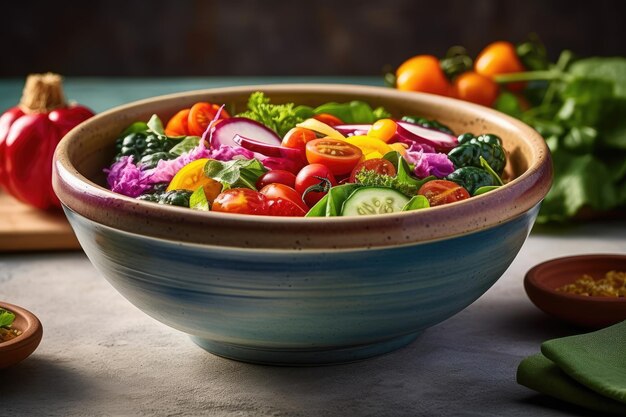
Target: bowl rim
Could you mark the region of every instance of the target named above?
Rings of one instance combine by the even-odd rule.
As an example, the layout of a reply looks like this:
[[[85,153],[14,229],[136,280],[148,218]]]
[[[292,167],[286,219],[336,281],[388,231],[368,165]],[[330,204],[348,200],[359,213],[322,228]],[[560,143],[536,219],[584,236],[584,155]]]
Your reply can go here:
[[[542,200],[550,189],[552,172],[550,153],[544,140],[535,130],[518,120],[492,109],[451,98],[421,93],[399,91],[391,88],[340,84],[269,84],[203,89],[152,97],[115,107],[93,117],[71,130],[60,142],[55,152],[53,167],[53,183],[55,191],[63,204],[78,213],[94,221],[134,233],[133,226],[119,227],[111,216],[98,215],[95,209],[104,202],[127,215],[139,211],[152,220],[168,217],[179,217],[190,223],[206,226],[220,224],[225,227],[256,228],[272,229],[280,226],[319,231],[323,228],[341,226],[342,230],[363,228],[375,224],[377,228],[399,226],[419,226],[425,233],[423,237],[410,241],[421,242],[470,233],[503,223],[529,210]],[[377,96],[425,105],[432,105],[458,109],[510,129],[518,131],[525,136],[532,153],[527,170],[519,176],[498,189],[457,203],[420,210],[382,215],[372,215],[353,217],[328,217],[312,218],[260,216],[196,211],[178,207],[161,205],[139,200],[115,193],[93,182],[80,174],[70,161],[68,147],[93,126],[118,114],[165,102],[223,94],[248,94],[254,91],[264,91],[269,95],[291,93],[295,95],[313,93],[367,95],[374,101]],[[512,199],[517,203],[510,211],[500,215],[492,208]],[[359,247],[354,244],[342,244],[336,245],[301,242],[295,246],[308,247]],[[484,210],[491,210],[492,216],[485,216],[484,221],[468,221],[468,213],[478,213]],[[429,225],[457,219],[453,227],[435,228],[428,233]],[[393,246],[397,243],[393,239],[389,242],[380,239],[368,246]],[[272,245],[268,247],[294,247],[293,240],[286,244]],[[182,241],[197,242],[197,237],[179,237]],[[248,247],[248,244],[231,243],[226,246]],[[93,201],[81,201],[81,194],[88,195]],[[163,237],[162,233],[148,233],[154,237]],[[266,247],[258,242],[251,247]]]
[[[606,253],[599,253],[597,254],[585,254],[566,256],[551,259],[540,263],[531,268],[526,274],[524,280],[525,286],[529,286],[536,290],[548,295],[573,302],[582,303],[590,303],[594,304],[601,303],[626,303],[626,297],[587,296],[557,291],[553,288],[544,282],[542,273],[547,269],[555,268],[561,265],[573,262],[582,262],[600,259],[610,259],[621,260],[626,263],[626,255]]]
[[[36,337],[41,337],[42,327],[41,323],[37,317],[34,314],[22,307],[2,301],[0,301],[0,307],[15,314],[16,318],[20,317],[26,321],[27,325],[26,329],[19,329],[23,332],[18,336],[6,342],[0,343],[0,353],[8,353],[8,352],[20,349],[25,345],[30,344]]]

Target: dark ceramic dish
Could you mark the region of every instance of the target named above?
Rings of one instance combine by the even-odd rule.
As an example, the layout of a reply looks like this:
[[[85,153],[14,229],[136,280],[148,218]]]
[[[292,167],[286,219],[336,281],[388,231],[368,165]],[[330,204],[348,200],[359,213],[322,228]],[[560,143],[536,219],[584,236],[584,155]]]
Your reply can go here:
[[[573,324],[593,328],[603,327],[626,320],[626,298],[622,297],[585,296],[556,291],[556,288],[572,283],[584,274],[590,275],[595,279],[603,278],[607,272],[612,270],[626,271],[626,255],[610,254],[600,254],[596,255],[583,255],[559,258],[542,263],[532,268],[526,275],[524,283],[525,289],[532,302],[543,311],[553,316]]]

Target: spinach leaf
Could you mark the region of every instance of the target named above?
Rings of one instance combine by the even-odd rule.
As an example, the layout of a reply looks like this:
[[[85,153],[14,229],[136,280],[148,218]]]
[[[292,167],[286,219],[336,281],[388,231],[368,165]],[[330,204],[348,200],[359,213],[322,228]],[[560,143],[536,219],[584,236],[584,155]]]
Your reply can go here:
[[[361,184],[349,183],[337,186],[331,188],[328,193],[311,208],[305,217],[326,217],[339,216],[341,213],[342,206],[345,200],[357,189],[361,187]]]
[[[476,196],[487,193],[500,187],[501,186],[495,185],[497,186],[483,186],[478,188],[473,194],[473,196]]]
[[[428,200],[425,196],[421,195],[414,195],[409,201],[403,208],[402,211],[408,211],[421,209],[430,207],[430,204]]]
[[[357,123],[362,124],[368,124],[373,123],[377,120],[383,118],[387,118],[391,116],[388,112],[381,107],[374,109],[367,103],[362,101],[356,100],[344,103],[329,102],[317,107],[313,110],[314,114],[327,113],[339,118],[344,124],[353,124]]]
[[[162,122],[159,117],[155,114],[153,114],[149,120],[147,124],[148,129],[160,137],[166,137],[164,130],[164,128]]]
[[[149,131],[149,128],[146,122],[135,122],[125,129],[120,135],[120,137],[124,137],[132,133],[145,133]]]

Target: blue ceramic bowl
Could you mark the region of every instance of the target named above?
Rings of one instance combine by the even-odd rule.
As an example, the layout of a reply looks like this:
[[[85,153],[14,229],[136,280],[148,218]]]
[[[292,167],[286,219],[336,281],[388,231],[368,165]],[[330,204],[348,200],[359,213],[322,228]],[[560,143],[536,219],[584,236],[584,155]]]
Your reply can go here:
[[[480,297],[506,270],[522,246],[534,222],[540,202],[551,185],[550,156],[541,136],[522,123],[486,108],[445,98],[370,87],[315,85],[284,85],[216,89],[155,98],[108,111],[79,126],[64,138],[56,152],[54,186],[82,246],[95,267],[129,301],[154,318],[191,336],[198,345],[213,353],[238,360],[274,364],[323,364],[358,360],[390,351],[411,342],[421,331],[454,315]],[[112,193],[103,187],[101,171],[111,159],[115,137],[127,125],[157,112],[164,118],[198,101],[243,103],[251,91],[263,90],[277,102],[286,101],[309,104],[360,99],[386,107],[395,114],[418,114],[441,120],[457,131],[492,132],[501,136],[509,153],[508,176],[513,180],[496,191],[455,204],[399,214],[326,219],[279,218],[199,212],[136,200]]]

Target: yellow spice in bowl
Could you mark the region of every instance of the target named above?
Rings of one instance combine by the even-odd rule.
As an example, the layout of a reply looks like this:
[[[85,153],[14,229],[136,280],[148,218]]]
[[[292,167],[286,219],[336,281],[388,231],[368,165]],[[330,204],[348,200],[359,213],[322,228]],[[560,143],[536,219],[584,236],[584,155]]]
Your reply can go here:
[[[606,273],[604,278],[596,280],[591,276],[586,274],[577,280],[570,284],[565,285],[556,289],[557,291],[580,295],[589,296],[622,297],[626,297],[626,272],[613,270]]]

